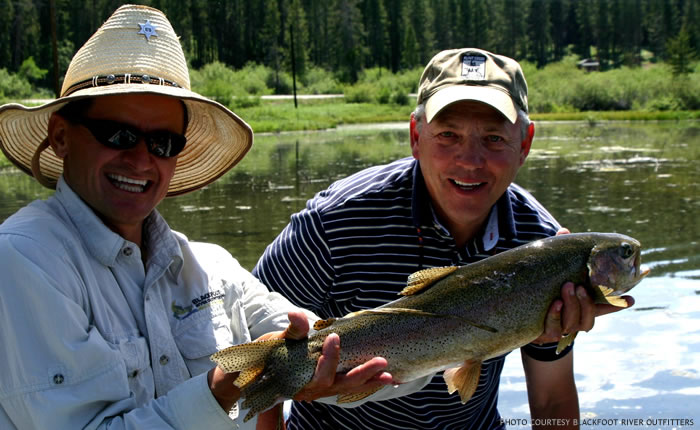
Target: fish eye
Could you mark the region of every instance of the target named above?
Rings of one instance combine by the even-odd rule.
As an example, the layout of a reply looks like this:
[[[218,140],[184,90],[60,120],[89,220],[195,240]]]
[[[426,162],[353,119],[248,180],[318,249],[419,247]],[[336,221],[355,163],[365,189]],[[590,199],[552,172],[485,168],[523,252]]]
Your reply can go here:
[[[630,257],[635,254],[634,253],[634,249],[629,243],[625,242],[621,244],[620,249],[620,255],[625,259]]]

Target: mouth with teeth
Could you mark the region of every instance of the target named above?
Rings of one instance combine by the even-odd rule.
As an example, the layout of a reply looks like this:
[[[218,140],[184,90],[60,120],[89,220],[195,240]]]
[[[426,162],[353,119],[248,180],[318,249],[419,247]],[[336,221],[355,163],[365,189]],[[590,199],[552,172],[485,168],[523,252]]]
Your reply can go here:
[[[141,180],[129,178],[121,175],[112,174],[108,174],[107,176],[110,182],[116,187],[122,190],[133,193],[143,193],[148,187],[150,181],[145,180]]]
[[[460,189],[466,191],[472,191],[476,190],[487,184],[484,182],[464,182],[453,179],[448,180],[454,185]]]

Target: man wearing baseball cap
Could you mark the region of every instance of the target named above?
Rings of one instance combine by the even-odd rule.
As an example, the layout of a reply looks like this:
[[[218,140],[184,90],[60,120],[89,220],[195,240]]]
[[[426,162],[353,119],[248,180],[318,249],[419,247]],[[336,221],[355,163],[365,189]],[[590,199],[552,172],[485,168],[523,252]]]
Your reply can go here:
[[[469,264],[533,240],[567,232],[527,191],[513,183],[530,150],[534,135],[534,124],[528,118],[527,85],[519,64],[515,60],[479,49],[469,48],[439,52],[427,65],[420,80],[417,105],[410,121],[411,157],[367,169],[335,183],[307,202],[306,209],[292,216],[291,222],[266,250],[252,273],[274,291],[326,319],[391,302],[406,285],[407,277],[418,270],[434,267]],[[506,427],[497,410],[499,379],[506,355],[482,362],[475,392],[464,405],[457,393],[449,394],[441,374],[411,382],[420,391],[400,398],[368,403],[349,409],[317,403],[294,402],[288,424],[289,429],[365,428],[370,429],[498,429]],[[555,301],[550,308],[541,337],[521,349],[532,418],[560,418],[572,427],[579,413],[577,393],[573,373],[573,354],[571,345],[557,355],[556,344],[564,334],[592,328],[596,316],[617,310],[611,306],[595,305],[582,288],[567,282],[562,288],[562,300]],[[378,392],[375,400],[391,390],[387,386]]]
[[[260,338],[305,337],[312,314],[301,310],[257,281],[223,247],[188,241],[185,235],[172,231],[155,208],[163,198],[198,190],[224,174],[244,156],[254,140],[250,127],[230,110],[191,91],[187,66],[178,37],[163,13],[147,6],[126,5],[119,8],[75,54],[66,73],[60,98],[35,109],[12,103],[0,107],[0,147],[10,162],[56,192],[45,201],[35,201],[7,219],[0,229],[0,429],[74,429],[83,428],[194,429],[255,428],[256,424],[277,426],[276,411],[245,423],[238,402],[241,393],[233,383],[238,373],[226,374],[212,363],[210,355],[229,346]],[[355,375],[337,375],[338,337],[331,334],[323,345],[323,360],[312,380],[298,395],[308,400],[340,393],[364,392],[392,382],[384,359],[374,358],[356,369]]]

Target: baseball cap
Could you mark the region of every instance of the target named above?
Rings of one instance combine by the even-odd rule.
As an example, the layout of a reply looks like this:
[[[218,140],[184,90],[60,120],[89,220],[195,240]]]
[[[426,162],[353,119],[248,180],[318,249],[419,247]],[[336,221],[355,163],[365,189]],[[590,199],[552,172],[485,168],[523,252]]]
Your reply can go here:
[[[464,48],[442,51],[433,57],[424,70],[419,83],[417,104],[425,103],[426,121],[430,122],[445,107],[458,101],[471,100],[486,103],[499,111],[512,123],[516,123],[518,107],[528,114],[527,93],[527,84],[520,65],[511,58],[475,48]]]

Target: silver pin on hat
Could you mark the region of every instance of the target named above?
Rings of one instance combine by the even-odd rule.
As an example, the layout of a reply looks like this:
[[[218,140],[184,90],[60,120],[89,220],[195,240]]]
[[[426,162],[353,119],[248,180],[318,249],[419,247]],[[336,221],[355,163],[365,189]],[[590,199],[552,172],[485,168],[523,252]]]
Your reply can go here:
[[[150,37],[153,36],[159,36],[156,32],[156,27],[152,24],[151,24],[150,20],[146,20],[145,24],[138,23],[141,28],[138,34],[144,34],[147,40],[150,41]]]

